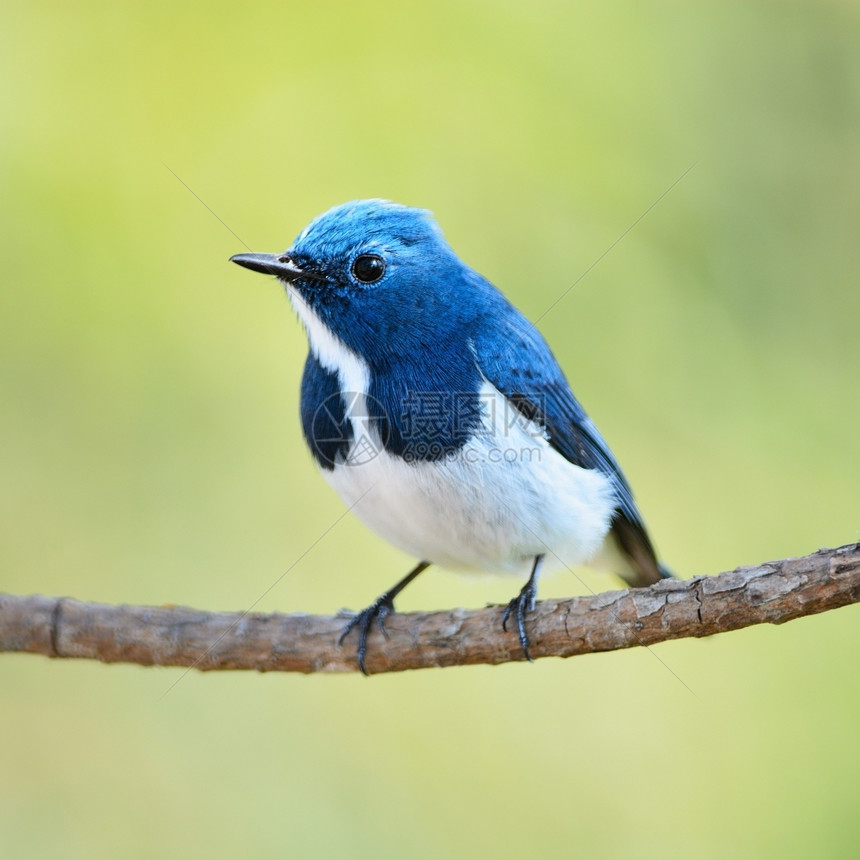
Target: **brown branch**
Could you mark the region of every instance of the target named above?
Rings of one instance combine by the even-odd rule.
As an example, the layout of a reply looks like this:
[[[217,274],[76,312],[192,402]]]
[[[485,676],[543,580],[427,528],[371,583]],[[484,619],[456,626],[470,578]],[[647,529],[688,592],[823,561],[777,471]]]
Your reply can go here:
[[[339,648],[336,642],[348,616],[324,616],[205,612],[181,607],[112,606],[70,599],[0,594],[0,651],[23,651],[58,658],[80,658],[151,665],[183,666],[203,670],[245,669],[310,673],[356,671],[354,634]],[[860,601],[860,543],[799,558],[781,560],[687,581],[667,580],[645,589],[624,590],[564,600],[540,601],[527,621],[532,657],[561,657],[647,645],[678,638],[707,636],[760,623],[778,624]],[[387,620],[388,640],[374,628],[369,640],[367,666],[371,674],[437,666],[502,663],[524,659],[515,633],[501,629],[502,606],[482,609],[392,615]]]

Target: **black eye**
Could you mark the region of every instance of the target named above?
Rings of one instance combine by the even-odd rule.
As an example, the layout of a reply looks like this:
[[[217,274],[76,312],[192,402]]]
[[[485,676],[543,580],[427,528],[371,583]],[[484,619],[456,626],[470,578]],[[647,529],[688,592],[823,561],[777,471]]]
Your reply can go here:
[[[386,267],[384,260],[380,256],[369,254],[364,254],[357,257],[352,266],[352,273],[358,281],[368,284],[377,282],[384,275]]]

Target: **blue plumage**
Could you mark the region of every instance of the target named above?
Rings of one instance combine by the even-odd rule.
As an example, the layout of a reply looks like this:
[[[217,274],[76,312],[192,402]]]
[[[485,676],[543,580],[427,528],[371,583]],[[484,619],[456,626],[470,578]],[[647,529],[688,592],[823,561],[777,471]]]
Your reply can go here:
[[[284,255],[241,254],[231,259],[251,269],[278,276],[307,331],[310,347],[301,388],[301,425],[310,450],[324,475],[361,519],[393,543],[423,560],[419,567],[353,620],[347,630],[359,627],[359,665],[365,670],[366,636],[374,619],[382,626],[398,592],[430,563],[489,570],[532,571],[527,584],[504,615],[515,615],[522,648],[529,655],[524,619],[534,602],[538,569],[543,558],[566,566],[601,559],[634,586],[649,584],[663,575],[629,487],[613,455],[575,397],[545,340],[494,286],[455,257],[429,213],[374,199],[343,204],[313,220]]]
[[[301,385],[300,414],[303,433],[307,444],[318,465],[324,469],[334,469],[336,463],[345,460],[354,438],[352,423],[348,418],[338,379],[337,374],[324,368],[313,353],[307,356]]]

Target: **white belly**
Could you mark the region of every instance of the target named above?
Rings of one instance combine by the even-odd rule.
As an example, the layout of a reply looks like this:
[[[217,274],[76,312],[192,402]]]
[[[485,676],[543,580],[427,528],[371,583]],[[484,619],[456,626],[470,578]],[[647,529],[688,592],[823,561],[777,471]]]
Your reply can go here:
[[[376,533],[411,555],[440,565],[464,569],[523,572],[536,555],[545,555],[549,567],[584,563],[601,548],[616,504],[609,480],[597,471],[578,468],[552,449],[536,425],[517,414],[511,419],[513,408],[489,382],[482,393],[486,433],[475,437],[455,454],[439,461],[410,463],[389,454],[361,428],[356,427],[356,441],[346,463],[322,474],[357,516]],[[495,428],[488,416],[506,416]]]

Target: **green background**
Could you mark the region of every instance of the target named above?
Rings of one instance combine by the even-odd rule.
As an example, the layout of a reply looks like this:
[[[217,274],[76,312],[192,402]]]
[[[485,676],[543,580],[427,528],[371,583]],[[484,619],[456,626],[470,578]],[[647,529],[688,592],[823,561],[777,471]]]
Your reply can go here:
[[[344,511],[303,450],[296,411],[305,337],[276,284],[226,263],[236,251],[281,251],[319,211],[354,197],[376,196],[433,209],[455,251],[503,289],[541,329],[624,466],[664,557],[682,576],[714,572],[860,539],[860,290],[860,18],[856,5],[746,3],[17,3],[3,2],[0,27],[0,590],[104,601],[327,613],[365,605],[412,564],[347,516],[302,556]],[[785,625],[584,658],[375,677],[209,674],[0,656],[0,857],[590,858],[857,857],[860,835],[857,813],[860,615],[856,606]],[[403,611],[507,601],[519,583],[435,573],[421,578],[398,602]],[[618,587],[610,576],[548,579],[544,597]]]

